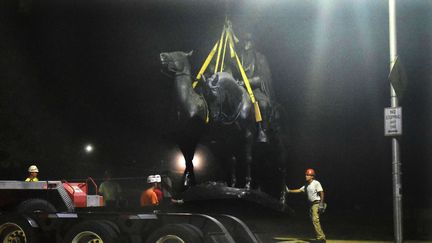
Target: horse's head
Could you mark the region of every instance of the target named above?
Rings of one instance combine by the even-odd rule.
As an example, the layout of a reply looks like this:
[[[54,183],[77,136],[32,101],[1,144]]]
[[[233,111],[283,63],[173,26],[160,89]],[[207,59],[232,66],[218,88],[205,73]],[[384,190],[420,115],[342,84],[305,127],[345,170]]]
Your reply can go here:
[[[192,55],[192,51],[188,53],[179,51],[174,51],[176,52],[166,52],[160,53],[160,59],[162,66],[163,67],[165,71],[171,72],[175,74],[185,74],[190,75],[190,64],[188,60],[188,57]]]

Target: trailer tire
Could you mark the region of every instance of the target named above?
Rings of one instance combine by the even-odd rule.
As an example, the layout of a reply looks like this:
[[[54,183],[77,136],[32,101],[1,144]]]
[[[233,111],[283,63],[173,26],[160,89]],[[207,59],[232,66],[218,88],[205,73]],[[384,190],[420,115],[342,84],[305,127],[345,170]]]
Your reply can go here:
[[[35,228],[30,225],[29,219],[22,216],[13,216],[11,217],[6,217],[0,221],[0,242],[18,242],[37,243],[41,242],[41,233],[39,228]]]
[[[161,228],[156,230],[155,232],[150,235],[146,241],[146,243],[160,243],[168,242],[191,243],[200,243],[204,242],[203,239],[203,235],[201,231],[196,227],[190,224],[184,224],[170,224],[166,225]]]
[[[120,231],[121,233],[120,229],[117,224],[109,220],[99,220],[103,223],[107,225],[119,235],[120,235]]]
[[[98,240],[105,243],[116,243],[119,237],[118,233],[108,224],[106,222],[95,220],[88,220],[90,221],[85,221],[74,226],[67,232],[63,242],[72,243],[92,242],[93,239],[95,242]]]
[[[52,213],[56,212],[56,208],[50,203],[47,201],[43,199],[33,198],[35,199],[29,199],[20,203],[15,210],[19,213],[31,213],[39,211],[42,212]]]

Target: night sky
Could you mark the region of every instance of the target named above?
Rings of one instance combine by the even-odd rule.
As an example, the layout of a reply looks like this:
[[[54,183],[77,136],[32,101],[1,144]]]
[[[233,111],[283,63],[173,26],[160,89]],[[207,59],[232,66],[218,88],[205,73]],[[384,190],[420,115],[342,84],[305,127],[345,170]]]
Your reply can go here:
[[[378,207],[392,209],[391,140],[384,136],[384,108],[390,106],[390,92],[387,78],[389,70],[388,6],[385,0],[281,1],[234,1],[226,10],[224,1],[202,1],[26,0],[0,0],[0,150],[11,155],[0,162],[1,179],[23,179],[27,168],[33,162],[41,168],[41,178],[59,179],[66,178],[100,177],[106,168],[116,171],[119,177],[145,176],[145,172],[170,159],[169,152],[175,148],[168,133],[175,128],[171,80],[160,72],[159,53],[163,51],[195,50],[190,62],[195,74],[220,35],[226,13],[231,18],[235,32],[251,31],[254,35],[258,49],[269,61],[278,102],[286,109],[287,117],[284,121],[289,139],[287,184],[292,188],[304,184],[304,169],[314,167],[326,191],[328,201],[342,208],[355,209]],[[405,207],[430,207],[432,203],[430,191],[432,166],[432,128],[432,95],[432,1],[424,0],[398,1],[398,53],[406,71],[408,82],[401,104],[403,108],[403,135],[400,140]],[[95,152],[88,156],[82,149],[87,142],[95,145]]]

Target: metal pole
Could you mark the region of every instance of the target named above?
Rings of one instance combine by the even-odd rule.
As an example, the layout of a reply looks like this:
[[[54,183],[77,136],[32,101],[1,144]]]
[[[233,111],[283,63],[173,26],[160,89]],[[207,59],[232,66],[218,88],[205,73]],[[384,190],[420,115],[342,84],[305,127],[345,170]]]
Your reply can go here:
[[[402,220],[402,195],[401,172],[401,165],[399,147],[399,142],[396,137],[392,137],[392,166],[393,188],[393,208],[394,230],[395,243],[403,243]],[[389,34],[390,56],[390,72],[393,67],[397,57],[397,50],[396,17],[396,0],[389,0]],[[390,82],[391,107],[398,107],[398,98],[394,89]]]

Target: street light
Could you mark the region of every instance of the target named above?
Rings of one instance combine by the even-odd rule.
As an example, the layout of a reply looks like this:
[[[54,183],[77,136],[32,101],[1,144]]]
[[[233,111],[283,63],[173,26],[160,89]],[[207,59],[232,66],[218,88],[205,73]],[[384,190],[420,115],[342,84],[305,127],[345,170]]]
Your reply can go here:
[[[93,152],[93,148],[94,149],[92,145],[91,144],[87,144],[84,149],[85,149],[85,152],[89,154],[89,153]]]

